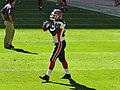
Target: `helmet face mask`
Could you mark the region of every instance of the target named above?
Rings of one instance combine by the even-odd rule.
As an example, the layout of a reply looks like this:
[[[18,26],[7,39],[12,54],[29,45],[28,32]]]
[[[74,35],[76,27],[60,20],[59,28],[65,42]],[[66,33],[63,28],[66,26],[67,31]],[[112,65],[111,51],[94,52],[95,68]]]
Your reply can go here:
[[[59,19],[63,18],[62,17],[62,11],[58,9],[54,9],[50,15],[50,20],[54,20],[52,21]]]
[[[50,14],[50,20],[56,20],[56,15],[52,14]]]

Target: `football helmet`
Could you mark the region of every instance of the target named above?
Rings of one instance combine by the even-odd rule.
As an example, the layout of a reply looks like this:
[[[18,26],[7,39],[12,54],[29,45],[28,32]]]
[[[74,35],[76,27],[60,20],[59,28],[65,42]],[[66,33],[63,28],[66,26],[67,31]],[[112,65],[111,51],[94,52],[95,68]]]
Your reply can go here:
[[[63,15],[61,10],[59,9],[55,9],[51,12],[50,16],[50,20],[54,20],[52,21],[62,18],[62,14]]]

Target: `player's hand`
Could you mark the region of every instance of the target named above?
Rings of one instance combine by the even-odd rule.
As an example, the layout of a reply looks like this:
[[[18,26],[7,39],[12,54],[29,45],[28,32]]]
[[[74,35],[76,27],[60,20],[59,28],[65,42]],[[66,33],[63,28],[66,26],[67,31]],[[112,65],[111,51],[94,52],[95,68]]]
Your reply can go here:
[[[47,31],[50,27],[50,25],[49,21],[43,21],[42,27],[43,31]]]

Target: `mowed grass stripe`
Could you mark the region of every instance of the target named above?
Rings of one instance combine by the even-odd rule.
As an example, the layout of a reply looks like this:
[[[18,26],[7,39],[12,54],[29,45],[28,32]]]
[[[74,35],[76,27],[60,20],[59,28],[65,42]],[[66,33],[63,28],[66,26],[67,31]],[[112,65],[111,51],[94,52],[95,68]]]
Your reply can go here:
[[[69,40],[66,42],[120,42],[120,40]],[[26,42],[39,43],[44,43],[42,42],[46,43],[47,42],[51,42],[51,44],[53,40],[16,40],[16,42]]]
[[[33,69],[26,69],[22,68],[20,69],[0,69],[0,72],[5,72],[3,71],[8,72],[20,72],[27,71],[25,72],[32,71],[46,71],[47,69],[47,68]],[[88,71],[86,70],[94,71],[98,71],[101,70],[99,71],[104,70],[111,70],[109,71],[116,70],[120,70],[120,68],[83,68],[85,69],[82,68],[80,69],[68,69],[72,72],[73,72],[77,70],[78,71],[85,71],[83,70]],[[56,69],[53,71],[63,71],[63,69]]]
[[[109,54],[107,55],[111,54],[116,55],[120,54],[120,52],[65,52],[68,54],[88,54],[92,55],[101,54]],[[15,52],[0,52],[2,54],[8,53],[15,54],[17,53]],[[50,52],[37,52],[40,54],[50,54]],[[13,50],[12,50],[10,51],[15,51]]]

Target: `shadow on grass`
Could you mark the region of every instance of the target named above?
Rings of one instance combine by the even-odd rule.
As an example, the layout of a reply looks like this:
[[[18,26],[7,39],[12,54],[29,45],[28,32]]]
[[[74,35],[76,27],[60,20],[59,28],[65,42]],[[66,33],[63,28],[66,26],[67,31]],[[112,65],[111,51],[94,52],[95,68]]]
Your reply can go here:
[[[69,79],[69,83],[71,84],[67,84],[56,82],[51,81],[47,82],[43,82],[41,83],[46,83],[59,84],[60,85],[74,87],[69,89],[71,90],[95,90],[97,89],[87,87],[84,85],[82,85],[78,83],[76,83],[76,81],[72,79]]]
[[[69,88],[72,90],[95,90],[97,89],[87,87],[84,85],[80,85],[82,84],[76,83],[73,79],[69,79],[69,83],[74,87],[76,88]]]
[[[12,48],[14,49],[9,49],[17,52],[20,52],[28,54],[39,54],[37,53],[30,52],[19,48]]]

